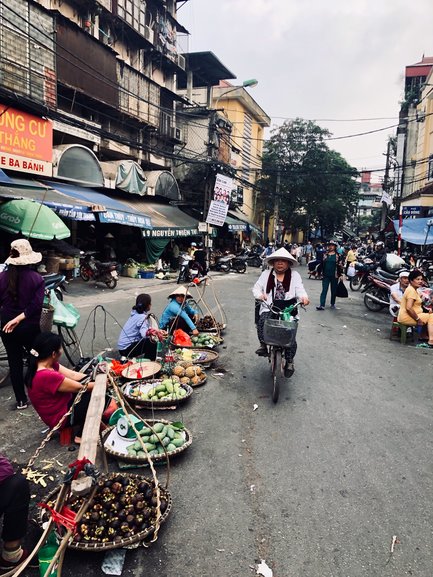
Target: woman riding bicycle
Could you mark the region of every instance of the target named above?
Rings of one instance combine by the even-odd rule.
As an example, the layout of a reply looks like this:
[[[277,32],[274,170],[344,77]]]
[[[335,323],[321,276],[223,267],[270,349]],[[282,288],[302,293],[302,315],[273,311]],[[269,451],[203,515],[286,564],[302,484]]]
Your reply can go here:
[[[296,301],[300,301],[303,305],[308,305],[309,301],[308,296],[303,285],[301,277],[298,272],[291,270],[300,264],[286,249],[282,248],[276,251],[267,258],[267,262],[272,268],[263,272],[253,287],[253,294],[256,299],[262,301],[259,312],[259,320],[257,324],[257,332],[260,345],[256,352],[259,356],[268,356],[268,351],[264,339],[263,333],[265,320],[272,315],[270,308],[273,304],[281,310],[288,306]],[[285,349],[285,355],[286,363],[284,372],[286,377],[290,377],[294,371],[294,366],[293,361],[297,348],[296,340],[293,345]]]

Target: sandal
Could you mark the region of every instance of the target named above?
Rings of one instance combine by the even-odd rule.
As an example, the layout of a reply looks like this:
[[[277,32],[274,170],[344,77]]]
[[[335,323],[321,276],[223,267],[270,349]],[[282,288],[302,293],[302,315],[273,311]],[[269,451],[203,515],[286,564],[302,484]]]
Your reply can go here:
[[[424,342],[416,345],[416,348],[420,348],[433,349],[433,344],[428,343]]]

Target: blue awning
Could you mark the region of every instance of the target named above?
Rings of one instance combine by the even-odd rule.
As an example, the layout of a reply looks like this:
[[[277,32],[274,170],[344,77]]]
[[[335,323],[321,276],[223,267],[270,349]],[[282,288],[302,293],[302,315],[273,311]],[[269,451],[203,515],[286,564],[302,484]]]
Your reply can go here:
[[[413,219],[409,218],[410,219],[403,219],[402,234],[402,239],[413,244],[420,245],[428,245],[433,244],[433,232],[432,219],[424,218],[417,218]],[[396,233],[399,231],[399,220],[394,220],[393,222]]]
[[[148,215],[138,212],[131,212],[130,207],[124,203],[116,199],[111,198],[90,188],[50,181],[45,181],[45,184],[64,194],[90,204],[93,211],[98,213],[100,222],[105,223],[110,223],[133,226],[143,229],[152,229],[152,224],[151,219]]]
[[[34,200],[48,206],[60,216],[69,218],[80,221],[95,221],[95,216],[92,211],[90,204],[82,203],[77,204],[76,199],[64,194],[36,181],[27,179],[11,178],[0,169],[0,198],[11,199],[25,199]]]

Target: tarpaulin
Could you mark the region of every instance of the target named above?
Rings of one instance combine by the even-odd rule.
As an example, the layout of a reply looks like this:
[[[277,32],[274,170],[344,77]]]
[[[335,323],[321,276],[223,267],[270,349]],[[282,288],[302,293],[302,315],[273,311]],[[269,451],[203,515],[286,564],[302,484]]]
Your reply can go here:
[[[421,245],[428,244],[433,244],[433,226],[429,226],[428,223],[433,223],[433,219],[423,218],[419,218],[415,219],[404,219],[402,229],[402,239],[413,244]],[[396,233],[399,231],[399,220],[394,220],[393,222]]]

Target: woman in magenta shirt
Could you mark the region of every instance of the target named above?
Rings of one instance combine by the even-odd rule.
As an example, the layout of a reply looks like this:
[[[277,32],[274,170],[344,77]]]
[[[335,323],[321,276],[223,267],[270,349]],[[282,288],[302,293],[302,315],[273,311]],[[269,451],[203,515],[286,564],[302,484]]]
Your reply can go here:
[[[58,335],[44,332],[38,335],[33,343],[33,347],[30,352],[29,365],[26,377],[26,384],[28,388],[28,394],[34,408],[42,419],[50,428],[54,428],[71,407],[78,392],[82,390],[84,385],[80,382],[86,377],[85,373],[74,371],[59,364],[59,360],[62,353],[61,340]],[[90,382],[80,401],[74,408],[72,415],[67,418],[62,426],[83,426],[85,420],[91,392],[94,383]]]

